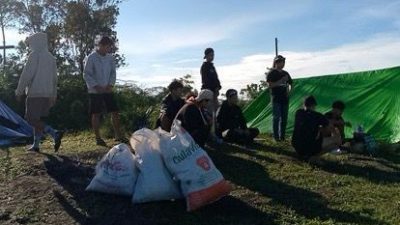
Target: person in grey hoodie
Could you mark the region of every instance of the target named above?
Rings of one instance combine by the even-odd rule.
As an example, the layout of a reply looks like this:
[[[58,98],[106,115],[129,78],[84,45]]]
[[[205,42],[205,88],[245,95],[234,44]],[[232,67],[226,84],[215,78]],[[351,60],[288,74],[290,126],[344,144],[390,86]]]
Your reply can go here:
[[[111,114],[111,120],[113,125],[116,141],[123,142],[127,142],[127,139],[123,137],[120,127],[119,116],[119,110],[113,95],[113,87],[116,81],[116,66],[114,57],[110,53],[114,43],[109,37],[103,36],[99,42],[96,50],[87,57],[84,69],[83,77],[87,86],[89,94],[89,109],[91,116],[91,122],[96,138],[96,144],[99,145],[106,146],[105,141],[101,138],[99,130],[100,124],[100,116],[103,111],[103,106],[105,106],[107,112]]]
[[[34,130],[34,144],[27,150],[39,152],[39,145],[43,135],[50,134],[54,141],[54,150],[58,151],[61,144],[63,133],[54,129],[49,125],[44,123],[41,119],[48,116],[50,108],[55,104],[57,96],[57,72],[56,59],[48,50],[48,41],[46,33],[36,33],[27,38],[26,42],[31,51],[19,80],[17,88],[15,92],[17,101],[21,101],[24,91],[27,96],[26,101],[25,114],[25,118],[32,126]]]

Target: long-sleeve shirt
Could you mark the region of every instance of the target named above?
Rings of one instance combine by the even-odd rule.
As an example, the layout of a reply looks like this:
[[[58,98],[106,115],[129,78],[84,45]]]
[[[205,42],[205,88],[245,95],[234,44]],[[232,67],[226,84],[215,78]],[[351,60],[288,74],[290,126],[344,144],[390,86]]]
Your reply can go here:
[[[114,85],[116,81],[116,70],[115,59],[111,54],[107,54],[103,56],[96,52],[93,52],[87,57],[84,69],[84,74],[83,76],[85,81],[88,88],[88,93],[97,93],[94,87],[97,86],[103,86]]]
[[[218,78],[218,75],[214,66],[213,63],[209,62],[204,62],[201,67],[200,74],[201,72],[202,81],[202,85],[201,89],[208,89],[214,92],[216,89],[220,89],[221,87],[220,82]]]
[[[241,110],[239,106],[235,105],[231,105],[226,101],[224,101],[219,109],[217,113],[217,132],[222,132],[229,129],[236,129],[234,128],[246,129],[247,125],[245,119]]]

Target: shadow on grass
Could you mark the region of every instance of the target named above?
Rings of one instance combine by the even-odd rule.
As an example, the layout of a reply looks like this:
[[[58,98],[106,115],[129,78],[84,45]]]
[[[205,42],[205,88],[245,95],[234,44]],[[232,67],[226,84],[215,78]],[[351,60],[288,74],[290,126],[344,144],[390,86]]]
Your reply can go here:
[[[360,215],[356,212],[346,212],[335,209],[329,208],[327,200],[323,198],[320,194],[301,188],[289,185],[279,181],[273,180],[266,172],[264,167],[254,162],[216,151],[209,151],[210,156],[212,157],[215,163],[227,179],[241,186],[246,187],[253,191],[258,192],[267,197],[272,199],[272,208],[275,204],[283,206],[309,219],[328,220],[333,220],[339,223],[372,224],[388,224],[381,221]]]
[[[322,160],[322,163],[312,164],[316,167],[328,172],[343,175],[351,175],[351,176],[363,178],[375,183],[400,183],[400,172],[399,168],[395,168],[389,164],[386,166],[396,171],[387,171],[379,169],[374,166],[368,165],[357,165],[346,163],[339,161],[334,161]]]
[[[184,201],[147,203],[148,204],[133,205],[129,197],[123,197],[98,193],[85,192],[85,189],[94,175],[94,170],[92,165],[84,165],[66,156],[57,156],[46,154],[48,160],[44,162],[49,175],[69,194],[54,192],[54,194],[67,213],[79,224],[113,225],[136,224],[172,224],[177,225],[182,224],[203,224],[207,225],[230,224],[274,224],[274,217],[257,209],[254,208],[241,200],[231,196],[226,197],[215,203],[205,207],[195,212],[187,213]]]

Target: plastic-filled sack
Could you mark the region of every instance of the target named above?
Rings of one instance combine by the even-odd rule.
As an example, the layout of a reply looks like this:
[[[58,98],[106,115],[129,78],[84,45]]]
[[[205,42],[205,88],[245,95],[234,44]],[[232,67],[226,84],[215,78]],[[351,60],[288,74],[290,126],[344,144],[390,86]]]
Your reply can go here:
[[[133,203],[141,203],[154,201],[178,199],[183,197],[179,189],[179,185],[172,178],[163,161],[160,150],[160,140],[159,136],[156,132],[146,128],[144,128],[137,131],[131,136],[130,143],[135,152],[137,158],[136,162],[139,173],[135,188],[134,194],[132,200]]]
[[[176,120],[173,125],[171,131],[171,136],[164,135],[164,139],[169,139],[169,148],[161,148],[162,153],[166,165],[169,170],[180,182],[181,189],[183,194],[186,198],[187,207],[187,211],[193,211],[205,205],[213,202],[229,194],[231,190],[231,186],[223,177],[219,170],[215,166],[208,154],[198,145],[195,142],[188,132],[180,126],[180,122]]]
[[[96,167],[96,174],[89,185],[87,186],[86,191],[91,191],[130,196],[133,192],[138,173],[135,164],[135,157],[132,153],[129,148],[126,144],[120,144],[113,147],[98,163]]]

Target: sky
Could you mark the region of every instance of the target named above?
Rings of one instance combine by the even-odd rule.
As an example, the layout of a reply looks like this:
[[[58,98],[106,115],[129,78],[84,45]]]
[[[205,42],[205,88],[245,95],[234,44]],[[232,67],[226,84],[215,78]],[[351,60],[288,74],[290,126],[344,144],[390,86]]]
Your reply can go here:
[[[117,28],[120,52],[125,55],[128,65],[116,71],[118,80],[134,81],[142,87],[167,86],[172,79],[182,77],[187,74],[192,74],[197,89],[201,87],[200,69],[205,48],[212,47],[215,51],[214,63],[222,85],[222,92],[230,88],[241,89],[252,83],[258,83],[266,78],[264,74],[271,65],[275,53],[274,38],[278,37],[279,53],[286,57],[286,70],[295,78],[360,71],[390,67],[400,65],[400,0],[304,0],[300,1],[241,0],[126,0],[120,6]],[[14,44],[21,37],[15,30],[8,33],[8,44]]]

